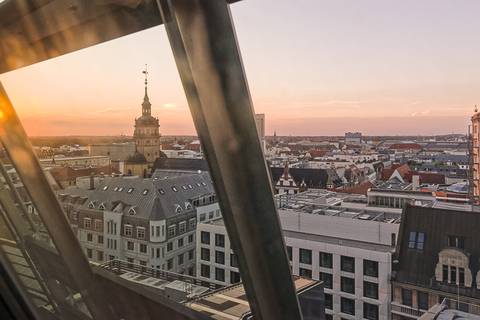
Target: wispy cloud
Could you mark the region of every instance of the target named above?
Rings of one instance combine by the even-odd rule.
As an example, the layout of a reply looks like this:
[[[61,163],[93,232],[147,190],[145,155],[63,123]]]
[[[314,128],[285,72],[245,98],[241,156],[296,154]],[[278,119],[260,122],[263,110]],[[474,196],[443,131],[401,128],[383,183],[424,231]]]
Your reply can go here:
[[[424,110],[422,111],[417,111],[412,113],[411,115],[412,117],[425,116],[429,115],[431,111],[429,110]]]
[[[112,113],[116,113],[129,110],[131,109],[131,107],[115,108],[109,107],[104,109],[98,110],[91,112],[93,114],[97,114]]]

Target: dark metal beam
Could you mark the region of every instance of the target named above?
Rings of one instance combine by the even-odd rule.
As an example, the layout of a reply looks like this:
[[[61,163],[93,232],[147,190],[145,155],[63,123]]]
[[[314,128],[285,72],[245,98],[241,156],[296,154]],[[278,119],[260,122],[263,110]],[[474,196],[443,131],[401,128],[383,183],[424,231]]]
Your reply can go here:
[[[63,259],[79,291],[93,316],[97,319],[114,319],[112,308],[102,287],[98,285],[90,268],[88,261],[84,255],[80,246],[46,177],[15,111],[1,83],[0,84],[0,139],[27,191],[32,201],[35,205],[56,248]]]
[[[302,318],[292,279],[280,223],[273,200],[273,194],[266,164],[255,125],[253,108],[229,9],[225,0],[157,0],[168,35],[193,118],[219,199],[226,227],[235,252],[238,256],[241,275],[255,320],[296,320]]]

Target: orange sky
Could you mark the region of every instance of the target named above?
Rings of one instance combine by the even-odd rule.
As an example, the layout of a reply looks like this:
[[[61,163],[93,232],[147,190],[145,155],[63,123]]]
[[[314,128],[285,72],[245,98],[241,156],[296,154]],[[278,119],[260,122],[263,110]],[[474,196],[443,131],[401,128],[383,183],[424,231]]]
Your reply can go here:
[[[480,20],[475,17],[480,8],[480,2],[462,0],[462,6],[454,7],[445,2],[408,0],[393,4],[377,0],[366,0],[360,4],[347,1],[303,0],[294,6],[290,0],[264,0],[260,1],[243,1],[231,6],[247,75],[256,112],[266,114],[266,132],[271,135],[275,129],[279,135],[339,135],[348,130],[380,135],[464,133],[480,91],[479,42],[475,40],[480,30]],[[195,134],[183,91],[164,29],[158,27],[0,76],[5,88],[30,135],[106,135],[133,134],[133,119],[140,114],[143,95],[143,80],[141,71],[145,63],[149,63],[150,79],[150,95],[154,115],[159,117],[162,134]]]

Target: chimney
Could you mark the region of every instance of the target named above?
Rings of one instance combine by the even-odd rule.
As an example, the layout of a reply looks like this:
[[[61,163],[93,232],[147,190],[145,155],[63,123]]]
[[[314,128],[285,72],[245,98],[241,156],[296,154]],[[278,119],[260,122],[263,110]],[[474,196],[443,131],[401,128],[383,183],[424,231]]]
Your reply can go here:
[[[418,190],[420,186],[420,176],[418,175],[412,175],[412,190]]]
[[[94,179],[95,175],[93,171],[90,176],[90,188],[88,189],[92,190],[95,189],[95,184]]]

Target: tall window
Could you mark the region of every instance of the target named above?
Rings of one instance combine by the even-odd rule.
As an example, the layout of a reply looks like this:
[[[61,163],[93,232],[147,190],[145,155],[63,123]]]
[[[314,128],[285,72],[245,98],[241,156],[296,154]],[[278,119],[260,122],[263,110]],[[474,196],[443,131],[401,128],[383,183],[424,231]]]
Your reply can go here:
[[[240,274],[238,272],[232,271],[230,273],[230,283],[234,284],[239,282],[241,281]]]
[[[145,239],[145,228],[143,227],[137,227],[137,238],[140,239]]]
[[[402,304],[408,306],[412,306],[412,291],[408,289],[402,288],[401,292],[402,298]]]
[[[285,247],[287,248],[287,253],[289,261],[292,261],[292,247],[290,246]]]
[[[131,237],[132,235],[132,226],[130,225],[124,225],[124,232],[125,236]]]
[[[332,310],[333,308],[333,296],[330,294],[326,294],[324,295],[325,303],[325,308],[328,309]]]
[[[457,268],[454,266],[450,266],[450,283],[455,284],[456,284],[457,280]]]
[[[379,318],[379,314],[378,305],[371,304],[367,303],[364,303],[363,308],[364,317],[365,319],[374,320],[378,320]]]
[[[215,268],[215,280],[223,282],[225,282],[225,270],[222,268]]]
[[[312,278],[312,270],[304,268],[299,268],[299,274],[301,277]]]
[[[231,267],[235,267],[238,268],[238,258],[235,253],[234,255],[233,253],[231,254],[230,255],[230,265]]]
[[[220,247],[224,247],[225,245],[225,236],[222,234],[215,234],[215,246]]]
[[[300,263],[307,264],[311,264],[312,262],[312,251],[308,249],[299,248],[299,257]]]
[[[378,263],[377,261],[367,260],[363,260],[364,275],[372,277],[378,277]]]
[[[169,226],[167,231],[168,233],[168,237],[174,237],[176,233],[176,227],[174,223],[173,225],[171,225]]]
[[[333,255],[330,253],[320,252],[319,257],[319,264],[321,267],[328,268],[332,268],[333,266]]]
[[[210,261],[210,250],[206,248],[201,248],[201,260],[206,261]]]
[[[347,314],[351,315],[355,315],[355,300],[350,299],[342,297],[341,298],[341,312]]]
[[[134,249],[134,243],[131,241],[127,241],[127,249],[133,251]]]
[[[201,243],[204,244],[210,244],[210,234],[209,232],[201,231]]]
[[[341,256],[341,270],[344,271],[354,273],[355,271],[355,259],[352,257],[345,256]]]
[[[141,253],[147,253],[147,245],[145,244],[140,244],[139,248]]]
[[[366,281],[364,281],[364,286],[363,284],[364,292],[364,296],[370,298],[374,299],[378,299],[378,285],[379,284]]]
[[[352,294],[355,294],[355,280],[352,278],[345,277],[341,277],[341,291],[344,292]]]
[[[215,251],[215,262],[218,264],[225,264],[225,253],[221,251]]]
[[[186,232],[186,221],[183,221],[179,223],[179,234],[182,234]]]
[[[429,308],[428,297],[428,293],[417,291],[418,308],[424,310],[428,310]]]
[[[333,278],[332,274],[321,272],[320,272],[319,276],[319,280],[323,282],[325,288],[332,289],[333,287]]]
[[[210,278],[210,266],[208,265],[201,264],[201,276],[205,278]]]

